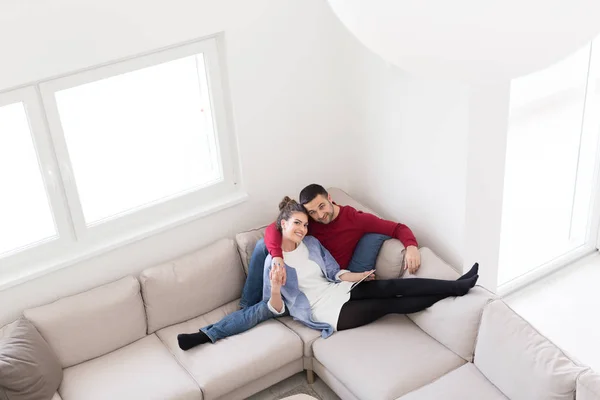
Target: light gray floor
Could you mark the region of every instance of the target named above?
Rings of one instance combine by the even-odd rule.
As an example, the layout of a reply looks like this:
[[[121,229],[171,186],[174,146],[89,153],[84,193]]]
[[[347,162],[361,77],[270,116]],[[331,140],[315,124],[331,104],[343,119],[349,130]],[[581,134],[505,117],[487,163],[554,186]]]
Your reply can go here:
[[[548,277],[541,280],[524,289],[506,297],[505,300],[512,308],[526,319],[542,333],[572,356],[595,370],[600,372],[600,346],[597,341],[600,336],[600,254],[597,252],[592,255],[581,260]]]
[[[295,392],[292,394],[296,394],[296,390],[301,388],[306,390],[302,391],[307,393],[307,389],[312,389],[318,396],[319,400],[341,400],[324,382],[315,375],[315,382],[313,385],[309,385],[306,378],[306,372],[302,372],[297,374],[262,391],[250,397],[249,400],[275,400],[281,398],[290,392]]]

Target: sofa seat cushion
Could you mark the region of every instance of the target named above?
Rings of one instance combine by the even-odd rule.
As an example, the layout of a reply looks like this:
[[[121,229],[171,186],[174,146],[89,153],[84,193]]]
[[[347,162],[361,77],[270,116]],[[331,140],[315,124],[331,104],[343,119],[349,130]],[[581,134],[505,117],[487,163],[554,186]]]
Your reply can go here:
[[[321,332],[317,330],[312,329],[288,316],[276,319],[278,320],[299,336],[303,343],[304,348],[303,353],[305,357],[313,357],[313,351],[312,347],[314,342],[321,337]]]
[[[334,333],[331,337],[315,341],[313,348],[315,358],[344,385],[357,398],[364,400],[395,399],[429,383],[464,364],[465,361],[425,333],[404,315],[389,315],[371,324],[354,329]]]
[[[236,302],[232,302],[209,313],[189,321],[159,330],[157,334],[184,368],[189,372],[202,389],[205,399],[216,399],[279,369],[294,361],[301,360],[303,355],[303,344],[301,339],[293,332],[276,320],[269,320],[258,325],[249,331],[220,340],[214,344],[209,343],[198,346],[183,352],[178,346],[177,337],[178,333],[188,333],[195,332],[202,327],[216,322],[228,313],[236,309]],[[298,373],[302,370],[302,363],[299,363]]]
[[[59,389],[60,394],[63,400],[130,400],[134,399],[155,400],[166,400],[170,399],[185,400],[202,400],[202,392],[198,386],[181,367],[161,342],[156,335],[150,335],[127,346],[103,356],[69,368],[65,369],[63,381]]]
[[[426,400],[435,399],[458,400],[507,400],[508,398],[487,380],[476,367],[472,363],[468,363],[457,369],[443,376],[434,382],[397,399],[400,400]]]
[[[539,333],[501,300],[496,300],[485,306],[477,340],[474,359],[475,366],[497,387],[511,399],[516,400],[572,400],[575,392],[577,376],[584,371],[583,367],[577,365],[559,348]]]

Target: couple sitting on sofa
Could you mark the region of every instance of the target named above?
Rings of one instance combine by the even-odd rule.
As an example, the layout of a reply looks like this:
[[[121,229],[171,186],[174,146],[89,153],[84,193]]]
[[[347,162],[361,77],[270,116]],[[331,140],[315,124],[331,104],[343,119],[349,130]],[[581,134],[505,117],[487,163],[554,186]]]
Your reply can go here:
[[[200,344],[211,342],[249,330],[261,322],[287,313],[310,328],[322,330],[322,337],[327,337],[337,330],[351,329],[370,323],[387,314],[394,313],[406,314],[420,311],[447,297],[464,295],[477,283],[478,264],[456,281],[417,278],[406,279],[375,280],[371,272],[354,260],[359,252],[372,252],[375,258],[380,246],[374,245],[367,234],[379,234],[374,239],[381,244],[383,240],[392,237],[400,240],[406,248],[405,267],[412,273],[420,267],[420,256],[416,240],[409,228],[404,225],[381,219],[371,214],[360,212],[349,206],[342,206],[332,203],[330,196],[323,187],[313,184],[303,189],[300,194],[300,204],[286,196],[279,206],[280,212],[276,222],[266,228],[264,242],[259,241],[252,255],[240,305],[242,309],[227,316],[217,323],[203,328],[197,333],[177,335],[180,348],[186,350]],[[355,251],[360,241],[367,245]],[[353,284],[364,279],[362,283],[352,289]],[[312,236],[306,236],[309,229]]]

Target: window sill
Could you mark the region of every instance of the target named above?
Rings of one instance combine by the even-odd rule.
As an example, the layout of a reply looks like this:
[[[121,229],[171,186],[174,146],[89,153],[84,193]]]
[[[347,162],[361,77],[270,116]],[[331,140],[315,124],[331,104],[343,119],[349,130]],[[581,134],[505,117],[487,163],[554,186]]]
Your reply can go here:
[[[235,192],[213,203],[208,204],[181,215],[169,221],[158,224],[142,232],[138,232],[127,237],[121,237],[117,239],[107,240],[93,246],[88,246],[82,249],[42,265],[32,266],[25,271],[21,268],[11,268],[2,272],[0,279],[0,291],[5,290],[10,288],[70,266],[83,262],[92,258],[153,236],[209,215],[242,203],[247,200],[248,196],[246,192]]]

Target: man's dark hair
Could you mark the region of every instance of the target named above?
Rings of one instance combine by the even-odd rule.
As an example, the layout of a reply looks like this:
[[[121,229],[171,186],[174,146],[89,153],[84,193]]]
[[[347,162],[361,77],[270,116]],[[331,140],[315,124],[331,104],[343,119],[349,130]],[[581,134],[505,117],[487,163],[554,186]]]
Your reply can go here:
[[[299,198],[300,204],[304,205],[308,203],[319,195],[323,195],[326,199],[328,197],[328,193],[321,185],[315,184],[310,184],[303,189],[300,193]]]

